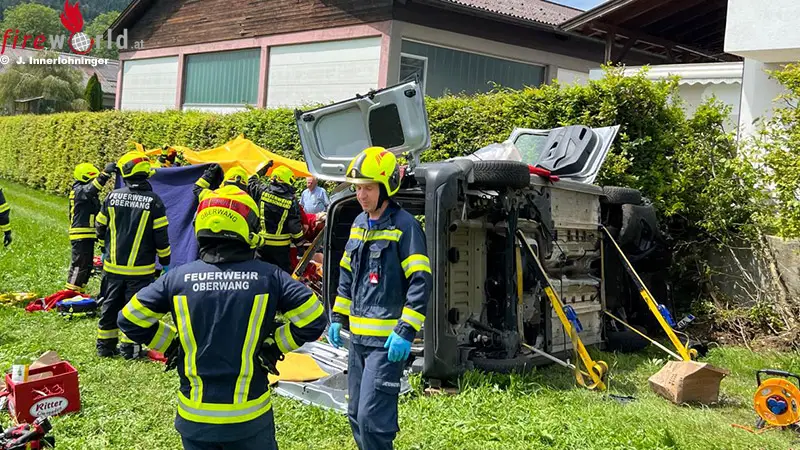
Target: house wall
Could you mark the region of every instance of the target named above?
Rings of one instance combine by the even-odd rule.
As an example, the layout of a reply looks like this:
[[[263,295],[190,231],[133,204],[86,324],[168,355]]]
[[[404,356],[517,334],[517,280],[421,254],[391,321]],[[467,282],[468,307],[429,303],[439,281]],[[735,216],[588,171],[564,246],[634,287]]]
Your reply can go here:
[[[794,0],[771,0],[767,2],[762,2],[751,0],[728,0],[724,49],[726,53],[734,54],[766,63],[776,63],[800,60],[800,29],[797,25],[800,14],[800,1]]]
[[[134,25],[129,27],[128,37],[131,42],[143,40],[147,49],[165,48],[282,34],[363,24],[391,19],[393,0],[241,0],[234,2],[227,0],[171,0],[154,2]]]
[[[117,81],[121,89],[117,96],[117,101],[120,109],[133,110],[158,111],[175,107],[175,99],[178,88],[179,61],[177,56],[162,57],[123,62],[120,72],[122,79]]]
[[[559,69],[566,69],[582,76],[588,77],[589,70],[599,64],[593,61],[529,47],[521,46],[441,29],[395,20],[392,24],[391,31],[390,58],[393,63],[388,66],[387,70],[390,84],[398,81],[400,73],[399,63],[401,55],[403,39],[467,52],[529,64],[545,68],[545,76],[544,81],[548,82],[556,77]],[[602,57],[602,51],[599,56]]]

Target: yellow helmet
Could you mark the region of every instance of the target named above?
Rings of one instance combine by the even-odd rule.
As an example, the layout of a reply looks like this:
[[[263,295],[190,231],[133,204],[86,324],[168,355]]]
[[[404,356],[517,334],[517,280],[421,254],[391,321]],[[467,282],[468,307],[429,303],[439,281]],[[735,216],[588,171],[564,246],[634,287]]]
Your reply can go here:
[[[382,147],[369,147],[364,150],[352,160],[346,171],[346,181],[353,184],[362,184],[377,183],[382,184],[385,188],[388,196],[393,196],[400,189],[400,175],[399,166],[395,155]]]
[[[247,185],[247,181],[249,177],[247,172],[243,167],[235,166],[230,169],[225,173],[223,183],[225,185],[231,184],[240,186],[241,187]]]
[[[138,151],[130,151],[121,157],[118,162],[117,165],[123,178],[128,178],[137,174],[144,174],[148,176],[152,175],[153,171],[149,158],[145,153]]]
[[[238,240],[252,246],[253,244],[252,236],[257,229],[259,221],[258,210],[256,203],[249,195],[234,185],[227,185],[213,191],[207,189],[201,193],[195,221],[195,233],[197,237],[209,237]]]
[[[292,184],[294,180],[294,174],[292,170],[288,167],[284,166],[278,166],[272,170],[271,177],[276,178],[282,182],[288,184]]]
[[[100,171],[91,163],[81,163],[76,166],[73,173],[75,180],[85,183],[94,179],[98,176]]]

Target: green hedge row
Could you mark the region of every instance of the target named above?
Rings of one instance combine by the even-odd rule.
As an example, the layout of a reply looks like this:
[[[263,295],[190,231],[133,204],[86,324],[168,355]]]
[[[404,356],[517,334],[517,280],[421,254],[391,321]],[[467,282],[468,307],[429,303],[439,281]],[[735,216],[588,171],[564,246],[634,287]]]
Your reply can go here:
[[[468,97],[458,96],[427,100],[433,147],[423,155],[423,160],[435,160],[468,153],[490,143],[504,140],[515,127],[547,128],[568,124],[581,123],[591,126],[622,124],[622,129],[601,177],[601,181],[645,187],[654,196],[660,195],[663,178],[659,173],[681,138],[678,133],[685,121],[681,110],[669,100],[675,89],[673,82],[651,82],[642,77],[622,77],[619,72],[610,71],[604,79],[586,86],[564,87],[553,85],[516,91],[501,91]],[[68,113],[40,116],[20,116],[0,118],[0,178],[13,180],[55,193],[65,193],[70,186],[72,169],[78,163],[88,161],[100,166],[132,148],[133,140],[151,148],[164,144],[181,145],[196,149],[213,148],[241,134],[273,152],[294,158],[303,158],[292,111],[288,109],[250,110],[228,115],[171,111],[154,113],[116,111],[92,113]]]

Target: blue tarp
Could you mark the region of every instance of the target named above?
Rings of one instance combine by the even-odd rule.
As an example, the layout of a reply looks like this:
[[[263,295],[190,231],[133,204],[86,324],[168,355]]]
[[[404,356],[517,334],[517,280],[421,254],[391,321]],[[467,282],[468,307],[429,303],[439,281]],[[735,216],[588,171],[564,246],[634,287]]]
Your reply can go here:
[[[155,193],[159,195],[165,205],[169,224],[168,231],[171,250],[171,269],[183,264],[196,260],[198,256],[198,245],[194,234],[193,221],[197,203],[192,191],[192,186],[210,164],[168,168],[158,168],[149,180]],[[115,184],[117,188],[122,187],[122,178],[117,175]]]

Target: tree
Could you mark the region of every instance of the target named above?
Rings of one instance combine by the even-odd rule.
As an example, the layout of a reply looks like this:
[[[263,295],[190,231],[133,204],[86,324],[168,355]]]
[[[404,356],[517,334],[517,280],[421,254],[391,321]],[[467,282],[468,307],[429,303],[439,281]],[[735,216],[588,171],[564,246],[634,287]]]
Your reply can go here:
[[[102,110],[103,104],[103,92],[100,83],[96,74],[93,74],[91,78],[88,81],[84,95],[84,99],[87,103],[90,111],[98,111]]]
[[[90,0],[92,1],[81,0],[80,5],[80,9],[85,21],[89,22],[99,15],[105,12],[117,10],[117,11],[125,9],[131,0]],[[28,0],[29,2],[44,5],[52,8],[59,13],[63,10],[64,0]],[[0,0],[0,13],[11,7],[18,5],[21,0]],[[74,4],[75,0],[69,2]],[[0,15],[0,19],[2,19],[3,15]]]
[[[16,30],[20,32],[17,45],[21,46],[24,34],[33,36],[44,35],[48,38],[52,35],[64,34],[65,30],[60,21],[59,14],[57,11],[49,7],[33,3],[25,3],[9,8],[4,11],[4,17],[1,25],[3,30],[9,29]],[[30,40],[26,46],[32,47],[32,43]]]
[[[116,42],[112,42],[111,48],[108,48],[108,42],[105,37],[108,30],[119,15],[119,11],[112,11],[99,15],[86,26],[85,31],[88,36],[95,39],[95,45],[90,54],[99,58],[118,59],[119,55],[118,49],[116,46]],[[97,35],[102,35],[104,39],[97,40]]]
[[[83,73],[66,64],[34,65],[12,63],[0,76],[0,105],[10,105],[14,100],[32,98],[41,96],[51,104],[55,106],[50,110],[55,111],[71,110],[73,111],[86,110],[88,106],[83,98]],[[43,58],[57,58],[57,54],[48,51],[40,56]]]

